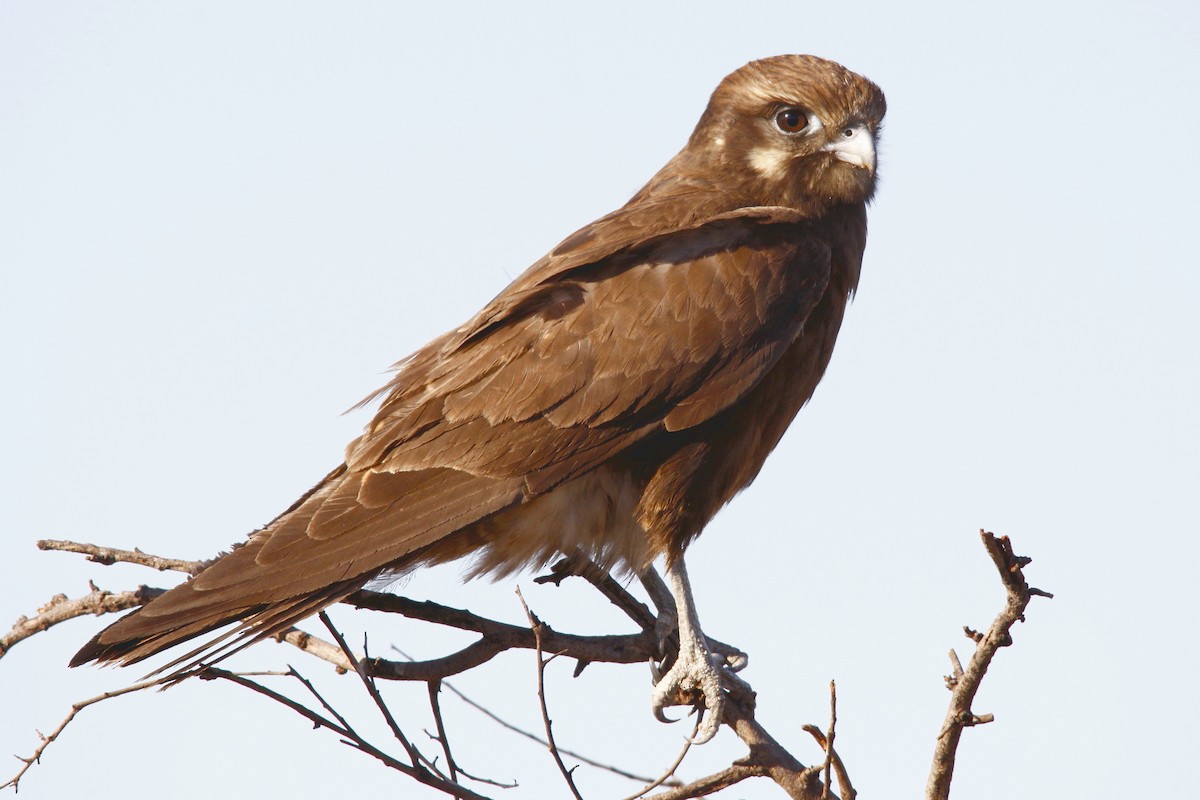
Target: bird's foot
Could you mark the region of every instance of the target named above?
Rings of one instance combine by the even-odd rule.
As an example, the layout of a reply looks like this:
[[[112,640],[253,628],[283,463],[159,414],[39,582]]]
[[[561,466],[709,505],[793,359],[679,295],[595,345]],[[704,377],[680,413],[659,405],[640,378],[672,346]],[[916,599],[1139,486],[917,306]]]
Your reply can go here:
[[[745,654],[738,653],[741,658],[740,666],[732,666],[730,654],[708,651],[702,647],[684,647],[681,650],[673,665],[657,682],[652,695],[652,707],[655,718],[662,722],[674,722],[665,713],[666,706],[691,705],[706,712],[692,739],[693,744],[703,744],[714,737],[720,725],[727,692],[742,691],[752,692],[749,685],[735,675],[733,671],[745,665]]]
[[[678,640],[678,618],[673,608],[662,608],[657,618],[654,629],[657,661],[652,660],[650,664],[653,679],[657,684],[665,675],[665,665],[669,663],[669,658],[676,648]],[[728,669],[735,673],[740,672],[748,665],[748,654],[736,647],[710,637],[705,637],[709,653]]]

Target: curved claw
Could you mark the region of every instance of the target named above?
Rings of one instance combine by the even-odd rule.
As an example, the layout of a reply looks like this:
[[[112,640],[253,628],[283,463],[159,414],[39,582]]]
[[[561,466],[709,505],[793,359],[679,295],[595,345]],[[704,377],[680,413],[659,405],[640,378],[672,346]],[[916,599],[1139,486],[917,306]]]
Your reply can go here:
[[[659,680],[652,694],[652,710],[655,718],[662,722],[677,722],[664,714],[666,706],[702,701],[702,707],[707,711],[691,740],[693,744],[702,744],[712,739],[719,728],[725,701],[724,682],[732,677],[724,673],[724,659],[699,650],[684,650],[668,672]]]
[[[703,716],[694,736],[689,741],[693,744],[699,745],[706,743],[714,738],[720,726],[720,720],[724,704],[724,699],[722,694],[718,692],[720,698],[713,707],[709,708],[709,713]],[[697,713],[703,714],[703,710]]]
[[[676,608],[674,616],[665,610],[660,614],[656,633],[661,650],[663,643],[663,620],[672,616],[678,627],[678,654],[670,668],[657,682],[652,695],[652,707],[655,718],[664,722],[674,721],[666,717],[663,710],[667,705],[693,705],[701,715],[690,742],[701,745],[714,737],[722,721],[726,690],[749,690],[748,685],[733,673],[747,665],[748,658],[741,651],[718,642],[709,643],[700,628],[685,567],[681,558],[668,563],[667,574]],[[652,671],[656,676],[662,667],[652,663]]]
[[[689,743],[696,745],[704,744],[714,738],[719,728],[719,722],[716,721],[717,717],[715,713],[704,715],[703,710],[699,712],[703,715],[694,735],[688,739]],[[717,708],[718,712],[722,709]]]

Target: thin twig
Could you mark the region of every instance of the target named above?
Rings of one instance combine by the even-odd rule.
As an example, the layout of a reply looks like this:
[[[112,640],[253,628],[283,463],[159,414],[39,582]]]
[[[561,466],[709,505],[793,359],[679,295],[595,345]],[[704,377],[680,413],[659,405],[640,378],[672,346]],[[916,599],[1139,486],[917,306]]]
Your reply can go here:
[[[315,687],[311,682],[300,673],[293,666],[289,665],[289,670],[288,674],[300,682],[316,699],[326,711],[330,713],[346,731],[353,731],[352,726],[344,716],[333,707]]]
[[[473,781],[484,784],[500,788],[508,789],[517,788],[520,784],[515,780],[507,782],[475,775],[465,769],[460,765],[458,765],[458,772],[463,776]]]
[[[518,586],[516,593],[526,614],[536,640],[537,678],[537,692],[546,734],[548,747],[573,796],[578,800],[583,799],[573,779],[572,770],[567,769],[562,759],[553,735],[551,718],[549,714],[545,691],[544,679],[545,667],[549,660],[543,658],[542,631],[544,624],[535,616],[526,603]]]
[[[291,673],[308,687],[320,701],[340,721],[334,722],[289,697],[239,675],[216,667],[205,667],[201,674],[201,678],[227,680],[256,692],[284,705],[309,720],[316,727],[323,727],[341,736],[346,744],[377,759],[382,763],[426,785],[462,800],[491,800],[486,797],[446,780],[419,764],[411,766],[402,762],[371,744],[359,734],[317,694],[311,685],[297,673]]]
[[[136,683],[121,689],[105,692],[89,699],[73,703],[70,711],[60,724],[48,735],[38,732],[41,742],[31,757],[16,757],[24,764],[16,774],[4,784],[0,784],[0,790],[11,787],[16,791],[20,780],[33,764],[38,763],[45,750],[56,740],[83,709],[100,702],[167,683],[170,679],[161,678]]]
[[[831,767],[834,776],[837,780],[842,800],[854,800],[856,795],[843,762],[833,745],[836,735],[836,683],[830,680],[831,708],[831,716],[829,726],[826,732],[822,732],[817,726],[809,724],[802,726],[803,730],[811,735],[825,753],[825,759],[822,770],[824,776],[821,794],[822,800],[832,797],[832,782],[830,776]]]
[[[836,711],[837,697],[835,680],[830,680],[830,720],[826,738],[826,755],[823,770],[823,778],[824,788],[822,794],[823,800],[828,800],[831,787],[830,776],[831,767],[834,756],[834,742],[836,734]]]
[[[553,583],[558,587],[566,577],[574,576],[583,578],[612,603],[645,631],[653,631],[657,621],[656,616],[643,603],[638,600],[607,571],[580,551],[559,560],[552,565],[548,574],[534,578],[535,583]],[[667,598],[671,597],[668,589]]]
[[[418,767],[423,757],[399,727],[385,702],[383,701],[373,680],[350,649],[341,633],[334,627],[326,612],[322,610],[318,616],[339,645],[358,676],[395,737],[409,755],[414,768]]]
[[[649,800],[686,800],[709,795],[727,788],[749,778],[769,776],[770,772],[768,766],[755,764],[735,764],[718,772],[673,789],[650,796]]]
[[[499,716],[488,708],[464,693],[448,681],[440,681],[441,687],[451,692],[466,704],[478,711],[504,728],[544,747],[548,747],[548,743],[544,738],[511,723]],[[631,780],[646,783],[652,782],[652,778],[629,772],[613,765],[600,762],[578,752],[560,747],[559,752],[591,766]],[[414,661],[413,657],[393,645],[392,649],[406,659]],[[671,784],[670,778],[666,783]]]
[[[701,713],[697,713],[692,733],[686,737],[684,745],[677,757],[658,778],[644,786],[637,792],[623,799],[625,800],[637,800],[645,795],[650,791],[670,781],[676,771],[690,750],[698,731],[703,718]],[[680,781],[676,785],[682,785]]]
[[[448,736],[445,728],[438,698],[441,681],[429,681],[427,685],[428,694],[437,732],[437,738],[441,745],[447,762],[448,776],[452,782],[456,782],[456,776],[458,769],[451,752]]]
[[[64,540],[39,540],[36,545],[40,550],[69,552],[87,555],[89,561],[100,564],[109,565],[120,562],[146,566],[162,571],[176,571],[194,574],[205,565],[205,561],[192,561],[162,557],[145,553],[138,549],[126,550]]]

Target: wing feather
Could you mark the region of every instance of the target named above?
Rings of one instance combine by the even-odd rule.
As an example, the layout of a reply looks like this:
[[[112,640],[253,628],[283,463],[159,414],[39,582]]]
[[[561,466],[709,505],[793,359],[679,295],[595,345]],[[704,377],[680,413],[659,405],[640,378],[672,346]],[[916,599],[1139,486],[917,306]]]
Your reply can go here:
[[[663,230],[619,214],[598,222],[571,247],[569,239],[461,328],[436,340],[403,362],[367,432],[347,448],[347,461],[290,510],[190,581],[105,630],[76,656],[76,663],[93,658],[135,660],[240,618],[232,645],[276,632],[360,586],[377,573],[416,558],[454,532],[588,472],[655,432],[680,430],[708,421],[747,395],[796,337],[829,280],[830,253],[819,237],[806,235],[805,223],[788,209],[750,208]]]

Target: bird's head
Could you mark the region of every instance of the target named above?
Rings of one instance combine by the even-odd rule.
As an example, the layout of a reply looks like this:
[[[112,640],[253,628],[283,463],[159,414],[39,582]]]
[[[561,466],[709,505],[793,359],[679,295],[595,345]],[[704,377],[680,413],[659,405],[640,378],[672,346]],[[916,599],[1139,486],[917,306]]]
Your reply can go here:
[[[784,55],[752,62],[726,77],[715,91],[686,149],[706,170],[718,169],[724,180],[740,188],[742,194],[758,205],[784,205],[816,213],[832,204],[868,202],[874,194],[877,174],[876,145],[886,107],[884,95],[876,84],[834,62],[808,55]]]

